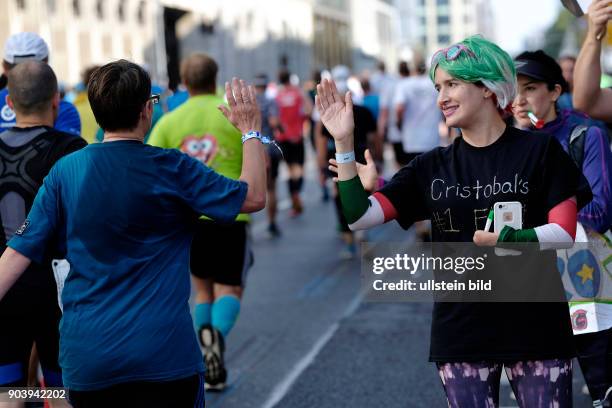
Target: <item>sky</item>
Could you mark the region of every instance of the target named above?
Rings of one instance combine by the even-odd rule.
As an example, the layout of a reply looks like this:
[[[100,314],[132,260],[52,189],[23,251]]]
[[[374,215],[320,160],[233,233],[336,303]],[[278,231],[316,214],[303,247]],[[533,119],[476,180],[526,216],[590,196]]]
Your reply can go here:
[[[511,54],[516,54],[523,51],[525,40],[536,33],[541,32],[550,26],[556,19],[559,9],[563,7],[560,0],[486,0],[491,2],[494,14],[496,31],[496,42],[503,48]]]

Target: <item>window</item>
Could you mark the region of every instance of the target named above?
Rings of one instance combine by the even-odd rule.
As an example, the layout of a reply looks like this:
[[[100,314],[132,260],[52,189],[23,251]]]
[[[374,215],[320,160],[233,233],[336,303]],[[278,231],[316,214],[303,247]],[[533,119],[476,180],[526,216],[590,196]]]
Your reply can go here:
[[[448,24],[444,24],[442,25],[438,25],[437,30],[438,35],[449,35],[451,32],[450,27]]]
[[[438,43],[441,45],[446,45],[450,43],[450,36],[448,35],[439,35],[438,38]]]
[[[139,4],[137,12],[137,19],[140,24],[144,24],[145,20],[145,1],[141,1]]]
[[[446,5],[442,5],[437,7],[437,14],[440,15],[450,15],[451,13],[450,6]]]
[[[18,0],[16,1],[17,7],[18,9],[23,10],[26,8],[26,1],[24,0]]]
[[[80,1],[78,0],[72,0],[72,4],[73,14],[76,16],[80,16],[81,14]]]
[[[340,10],[346,10],[348,5],[347,4],[346,0],[318,0],[318,4],[324,6],[330,7],[333,8]]]
[[[123,0],[122,2],[121,0],[118,4],[117,14],[119,21],[125,21],[125,8]]]
[[[439,5],[447,5],[449,4],[449,0],[436,0],[436,4]]]
[[[450,20],[449,16],[447,15],[438,15],[437,17],[437,21],[438,25],[445,25],[449,24]]]
[[[104,19],[104,11],[103,0],[97,0],[96,5],[96,14],[99,19]]]

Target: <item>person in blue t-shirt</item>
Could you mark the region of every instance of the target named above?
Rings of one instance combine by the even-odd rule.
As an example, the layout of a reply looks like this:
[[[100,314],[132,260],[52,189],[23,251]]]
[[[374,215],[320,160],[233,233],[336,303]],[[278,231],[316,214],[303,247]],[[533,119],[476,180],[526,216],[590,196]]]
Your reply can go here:
[[[15,66],[20,63],[29,60],[35,60],[48,62],[49,56],[48,46],[42,38],[35,33],[27,32],[22,32],[11,36],[6,42],[5,47],[4,58],[2,64],[5,76]],[[54,124],[54,129],[75,135],[80,137],[81,129],[81,123],[79,114],[74,105],[67,101],[61,100],[57,117]],[[7,88],[3,87],[0,91],[0,133],[5,131],[15,126],[16,120],[15,112],[6,104]]]
[[[218,107],[243,135],[243,163],[239,181],[223,177],[200,162],[174,149],[163,149],[143,144],[143,139],[151,124],[152,110],[151,83],[148,74],[136,64],[123,60],[102,66],[91,77],[88,93],[94,115],[105,132],[104,142],[91,145],[58,161],[46,178],[23,225],[17,230],[0,260],[0,300],[31,262],[41,262],[52,238],[71,265],[62,294],[64,314],[60,326],[60,361],[64,384],[70,391],[70,402],[75,407],[108,406],[204,407],[204,367],[190,314],[188,301],[190,293],[189,254],[195,221],[201,214],[222,222],[230,222],[240,213],[250,213],[264,209],[266,186],[265,152],[260,140],[261,119],[254,89],[235,79],[225,87],[229,106]]]

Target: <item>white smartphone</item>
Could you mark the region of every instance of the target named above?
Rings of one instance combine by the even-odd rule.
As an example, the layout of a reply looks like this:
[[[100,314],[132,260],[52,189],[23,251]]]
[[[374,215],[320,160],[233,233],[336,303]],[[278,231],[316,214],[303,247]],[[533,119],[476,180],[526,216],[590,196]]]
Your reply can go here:
[[[499,233],[507,225],[515,229],[522,229],[522,204],[517,201],[513,201],[509,202],[496,202],[494,205],[494,232]]]

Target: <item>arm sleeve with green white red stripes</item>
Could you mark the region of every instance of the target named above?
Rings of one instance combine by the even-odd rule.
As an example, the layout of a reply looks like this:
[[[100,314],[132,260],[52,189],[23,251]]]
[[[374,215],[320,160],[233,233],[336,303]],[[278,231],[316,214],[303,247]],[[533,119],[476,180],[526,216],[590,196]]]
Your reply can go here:
[[[358,175],[350,180],[338,182],[338,188],[342,205],[342,209],[351,230],[359,230],[371,228],[384,223],[395,218],[397,214],[393,206],[385,196],[379,193],[375,193],[371,196],[368,195],[360,181]]]
[[[548,214],[548,224],[542,225],[534,228],[517,230],[509,226],[505,226],[500,233],[498,238],[498,242],[503,243],[532,242],[539,242],[541,249],[561,249],[573,247],[576,231],[577,209],[576,198],[571,198],[560,203],[550,210]]]

